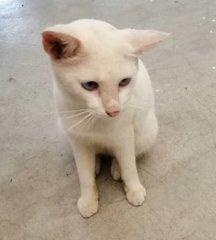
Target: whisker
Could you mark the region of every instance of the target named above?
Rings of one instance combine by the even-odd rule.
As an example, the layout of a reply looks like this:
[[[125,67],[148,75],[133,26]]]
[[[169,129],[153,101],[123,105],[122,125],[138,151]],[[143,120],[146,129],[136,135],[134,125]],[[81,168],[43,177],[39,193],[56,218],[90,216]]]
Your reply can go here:
[[[78,126],[84,121],[91,116],[91,113],[87,114],[89,115],[83,117],[80,121],[67,129],[67,131],[69,131],[77,127]]]
[[[128,106],[135,109],[144,110],[144,106],[142,107],[140,106],[130,105]]]
[[[90,113],[90,111],[82,111],[84,112],[80,112],[76,114],[74,114],[70,116],[64,117],[68,119],[80,116],[84,115],[88,113]]]
[[[146,104],[132,103],[130,103],[129,106],[133,106],[144,107],[146,106]]]
[[[146,105],[142,104],[132,103],[128,105],[131,106],[137,106],[144,107]]]
[[[61,114],[68,113],[73,113],[85,111],[90,110],[88,109],[79,109],[77,110],[73,110],[61,111],[47,112],[39,114],[40,115],[47,115],[54,114],[58,114],[63,113]]]
[[[94,124],[95,122],[98,118],[98,116],[97,115],[93,115],[93,118],[92,118],[90,123],[89,126]]]
[[[92,113],[89,117],[90,118],[87,118],[85,123],[84,123],[80,129],[79,134],[81,134],[85,129],[86,131],[87,127],[91,126],[89,125],[91,121],[94,117]]]

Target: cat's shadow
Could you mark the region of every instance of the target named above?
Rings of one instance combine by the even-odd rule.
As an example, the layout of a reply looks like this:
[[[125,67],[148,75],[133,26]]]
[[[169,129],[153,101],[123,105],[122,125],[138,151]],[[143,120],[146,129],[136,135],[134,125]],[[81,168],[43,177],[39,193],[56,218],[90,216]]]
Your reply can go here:
[[[111,177],[110,171],[113,157],[108,155],[100,155],[99,157],[101,164],[100,168],[100,172],[97,177],[98,177],[102,174],[106,175],[110,175]],[[145,162],[149,160],[150,156],[150,154],[148,153],[144,153],[140,155],[136,158],[136,162],[138,169],[140,165],[145,164]],[[120,179],[119,181],[121,181]]]
[[[111,165],[112,161],[112,157],[109,155],[104,155],[106,154],[102,155],[102,154],[98,156],[99,160],[101,164],[100,169],[100,173],[98,174],[99,176],[102,172],[108,174],[108,172],[110,172]]]
[[[99,174],[96,176],[96,180],[99,192],[100,200],[100,204],[105,205],[114,203],[119,201],[123,201],[125,198],[124,185],[122,180],[114,180],[111,175],[111,171],[112,157],[107,155],[101,155],[100,158],[101,163],[100,170]],[[143,155],[138,157],[137,160],[137,169],[138,167],[138,170],[140,165],[144,165],[146,160],[149,158],[147,154],[143,154]]]

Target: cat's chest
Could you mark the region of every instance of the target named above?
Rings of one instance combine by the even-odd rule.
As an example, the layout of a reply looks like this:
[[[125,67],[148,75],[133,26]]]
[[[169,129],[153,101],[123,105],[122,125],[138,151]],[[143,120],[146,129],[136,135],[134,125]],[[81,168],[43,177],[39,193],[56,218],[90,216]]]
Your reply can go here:
[[[112,147],[113,143],[114,145],[116,141],[122,141],[122,139],[121,139],[123,135],[127,134],[128,129],[132,126],[132,122],[127,119],[115,118],[117,119],[107,120],[100,119],[94,122],[90,125],[85,128],[86,127],[79,127],[75,128],[68,132],[73,137],[78,138],[76,137],[81,138],[86,141],[96,145],[98,146],[102,146],[108,149]]]

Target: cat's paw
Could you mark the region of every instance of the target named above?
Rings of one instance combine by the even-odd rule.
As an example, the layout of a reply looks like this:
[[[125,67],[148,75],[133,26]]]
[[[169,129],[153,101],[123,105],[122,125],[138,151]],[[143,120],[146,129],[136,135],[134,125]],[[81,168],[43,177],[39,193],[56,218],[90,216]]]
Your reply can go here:
[[[98,211],[98,199],[86,200],[81,197],[80,197],[77,203],[77,206],[81,215],[85,218],[91,217],[93,215]]]
[[[121,179],[121,176],[119,167],[115,159],[114,161],[113,159],[111,167],[111,175],[113,179],[117,181]]]
[[[127,200],[132,204],[135,206],[140,206],[144,202],[146,194],[146,192],[145,188],[141,185],[139,187],[129,190],[126,194]]]

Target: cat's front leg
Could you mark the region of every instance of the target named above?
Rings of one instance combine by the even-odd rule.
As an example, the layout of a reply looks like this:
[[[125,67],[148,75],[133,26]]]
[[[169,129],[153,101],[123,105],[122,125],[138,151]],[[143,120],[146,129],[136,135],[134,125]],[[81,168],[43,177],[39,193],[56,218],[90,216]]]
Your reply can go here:
[[[73,151],[80,181],[81,195],[77,203],[78,208],[80,212],[83,217],[89,217],[96,213],[98,209],[98,192],[95,179],[95,153],[94,149],[90,146],[80,141],[77,140],[72,142]]]
[[[121,172],[121,177],[124,182],[127,200],[132,204],[136,206],[142,205],[144,201],[146,194],[145,188],[143,186],[140,182],[138,175],[136,164],[136,162],[133,138],[133,131],[130,131],[126,137],[125,136],[124,141],[121,141],[121,144],[116,151],[116,156]]]

